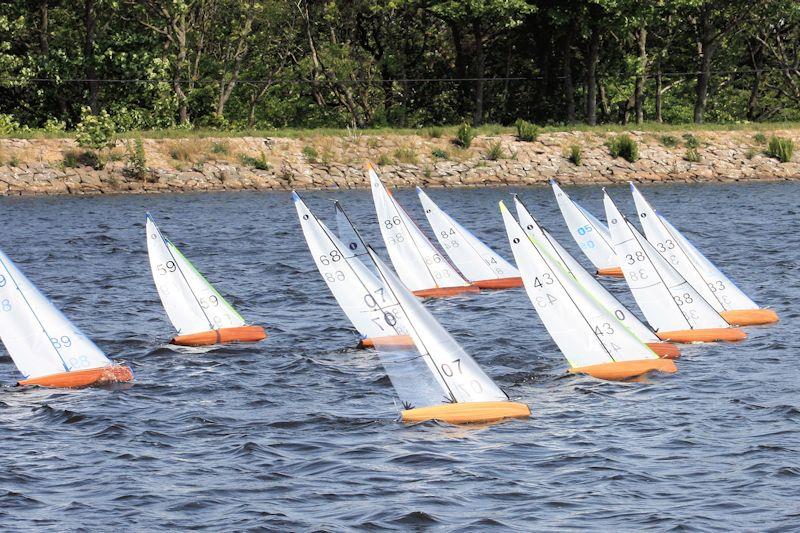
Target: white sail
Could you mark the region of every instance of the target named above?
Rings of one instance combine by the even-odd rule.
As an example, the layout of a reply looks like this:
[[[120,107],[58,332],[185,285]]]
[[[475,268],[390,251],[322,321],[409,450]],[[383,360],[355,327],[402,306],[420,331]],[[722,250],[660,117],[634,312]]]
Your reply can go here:
[[[471,282],[512,277],[519,277],[519,271],[441,209],[417,186],[417,192],[427,218],[440,245],[463,275]]]
[[[382,347],[380,343],[375,343],[391,380],[407,409],[435,404],[460,402],[507,401],[508,397],[483,371],[473,359],[409,291],[395,274],[370,250],[370,254],[382,278],[384,285],[396,300],[407,321],[409,334],[412,338],[417,351],[397,350],[392,346]],[[435,392],[420,389],[423,383],[436,384]],[[423,362],[428,372],[414,374],[414,369],[420,371]]]
[[[16,366],[27,380],[66,372],[110,366],[111,362],[102,351],[71,322],[34,286],[5,254],[0,250],[0,337]]]
[[[149,260],[155,284],[167,314],[179,335],[185,335],[219,329],[239,327],[246,325],[245,321],[233,308],[194,267],[172,243],[163,236],[148,213],[146,228]]]
[[[345,245],[347,255],[357,257],[361,259],[363,264],[373,273],[375,278],[379,278],[379,275],[367,253],[365,242],[337,200],[334,203],[337,226],[338,238]]]
[[[354,254],[352,249],[333,234],[326,225],[315,216],[297,194],[293,191],[292,196],[300,221],[303,233],[315,262],[323,278],[340,306],[354,326],[364,338],[405,335],[406,329],[403,315],[396,313],[397,304],[390,293],[384,289],[383,284],[364,265],[358,255]],[[359,246],[364,245],[351,226],[352,234],[357,238]],[[365,249],[366,260],[373,263]]]
[[[581,249],[598,270],[619,267],[619,261],[614,250],[608,228],[590,213],[573,201],[569,197],[558,185],[555,181],[550,181],[560,210],[571,234]]]
[[[608,195],[604,193],[604,202],[613,242],[621,261],[623,273],[636,301],[649,323],[658,331],[671,331],[691,329],[722,328],[728,327],[727,323],[701,295],[679,274],[633,226],[628,220],[624,218]]]
[[[738,309],[758,309],[757,305],[746,295],[712,263],[691,244],[685,237],[654,209],[635,186],[631,183],[631,188],[641,224],[648,240],[664,258],[668,260],[683,277],[718,311]]]
[[[582,367],[619,361],[657,359],[656,355],[638,339],[607,310],[589,295],[560,264],[555,257],[550,257],[545,245],[527,234],[501,201],[500,207],[514,256],[523,278],[526,291],[542,322],[572,368]]]
[[[387,191],[371,167],[369,173],[374,201],[382,235],[392,262],[404,284],[413,291],[445,287],[460,287],[470,285],[434,247],[403,209]]]
[[[558,242],[530,213],[521,201],[515,196],[515,203],[520,225],[528,236],[534,239],[548,257],[557,259],[556,265],[550,264],[554,268],[558,265],[572,275],[576,282],[590,294],[609,312],[643,342],[647,343],[660,341],[650,328],[645,325],[588,272]]]

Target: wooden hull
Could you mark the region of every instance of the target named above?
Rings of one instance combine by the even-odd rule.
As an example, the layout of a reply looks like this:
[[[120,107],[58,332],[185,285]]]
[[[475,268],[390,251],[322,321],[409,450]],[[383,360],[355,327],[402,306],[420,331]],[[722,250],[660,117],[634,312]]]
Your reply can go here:
[[[654,342],[650,343],[644,343],[661,358],[668,359],[676,359],[680,357],[680,351],[678,347],[673,344],[666,342]]]
[[[529,418],[530,410],[527,405],[519,403],[495,401],[497,402],[471,402],[447,404],[404,410],[401,414],[403,422],[421,422],[431,420],[437,420],[453,424],[463,424],[492,422],[508,418]]]
[[[412,291],[414,295],[425,298],[428,297],[446,297],[469,293],[480,293],[480,288],[474,285],[466,285],[468,286],[446,287],[442,287]]]
[[[725,341],[730,342],[740,341],[746,339],[747,335],[745,332],[737,328],[710,328],[706,329],[680,330],[672,331],[656,332],[656,335],[661,339],[666,341],[682,343],[709,342]]]
[[[624,277],[623,271],[622,271],[621,267],[612,267],[608,268],[599,269],[595,272],[597,276],[602,276],[622,278]]]
[[[767,309],[749,309],[747,310],[734,310],[724,311],[719,314],[730,324],[737,326],[742,326],[761,325],[775,323],[779,322],[779,317],[773,310]]]
[[[673,360],[660,358],[658,359],[653,359],[626,361],[621,361],[581,367],[569,368],[570,373],[583,373],[600,379],[612,381],[621,381],[635,378],[654,371],[670,373],[676,372],[677,368]]]
[[[17,385],[36,385],[44,387],[65,388],[80,388],[100,385],[112,383],[126,383],[134,381],[133,371],[128,367],[121,365],[112,365],[101,368],[89,369],[54,374],[20,381]]]
[[[376,346],[386,346],[402,348],[403,347],[414,347],[415,345],[412,338],[407,335],[398,335],[396,336],[391,336],[372,338],[365,338],[360,341],[357,348],[375,348]]]
[[[244,327],[226,328],[193,334],[178,336],[172,339],[169,343],[184,346],[206,346],[219,344],[243,342],[257,342],[267,338],[267,335],[261,326],[242,326]]]
[[[506,278],[482,280],[472,282],[472,284],[482,289],[503,289],[514,288],[523,286],[523,281],[521,277],[510,277]]]

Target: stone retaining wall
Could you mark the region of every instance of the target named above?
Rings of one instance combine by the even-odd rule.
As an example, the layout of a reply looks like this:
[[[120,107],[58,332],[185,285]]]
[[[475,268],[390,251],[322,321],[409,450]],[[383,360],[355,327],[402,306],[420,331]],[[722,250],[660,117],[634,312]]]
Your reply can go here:
[[[408,135],[353,135],[340,137],[318,136],[303,138],[230,138],[144,139],[147,171],[138,176],[128,168],[132,141],[120,141],[102,156],[109,161],[102,170],[80,165],[73,168],[63,166],[65,153],[79,150],[72,139],[0,139],[0,195],[127,193],[241,190],[277,190],[327,188],[363,188],[369,185],[361,166],[366,159],[378,163],[383,181],[392,186],[444,187],[542,184],[554,178],[563,183],[602,184],[631,181],[656,182],[683,182],[800,179],[800,156],[785,164],[764,155],[764,145],[757,142],[752,131],[694,132],[700,143],[701,162],[685,161],[686,148],[680,132],[668,133],[680,141],[679,147],[664,147],[661,133],[637,132],[628,133],[639,143],[640,159],[634,163],[610,156],[606,143],[613,133],[576,132],[542,134],[536,142],[521,142],[511,135],[479,136],[467,151],[454,146],[450,139]],[[571,145],[581,146],[582,163],[575,166],[565,155]],[[800,130],[765,132],[790,138],[800,147]],[[500,142],[504,156],[496,161],[488,158],[490,145]],[[253,167],[254,159],[262,160],[263,171]]]

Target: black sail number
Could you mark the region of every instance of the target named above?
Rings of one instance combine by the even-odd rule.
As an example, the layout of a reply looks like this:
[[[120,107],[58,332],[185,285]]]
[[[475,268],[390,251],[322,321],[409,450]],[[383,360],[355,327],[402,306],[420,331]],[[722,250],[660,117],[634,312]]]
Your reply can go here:
[[[166,275],[169,273],[173,273],[177,270],[177,266],[174,261],[170,260],[163,264],[158,264],[156,267],[157,272],[161,275]]]

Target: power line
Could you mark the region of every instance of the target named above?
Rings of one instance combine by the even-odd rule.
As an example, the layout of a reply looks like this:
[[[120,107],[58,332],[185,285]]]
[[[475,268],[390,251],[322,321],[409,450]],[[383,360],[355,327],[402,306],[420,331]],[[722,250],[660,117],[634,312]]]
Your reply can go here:
[[[308,78],[302,78],[238,79],[237,82],[241,84],[262,85],[266,84],[328,82],[344,84],[424,83],[456,83],[471,82],[542,81],[549,79],[564,79],[563,75],[548,77],[542,76],[439,78],[339,79],[328,80],[323,78],[312,79]],[[190,79],[154,79],[132,78],[44,78],[0,77],[0,83],[51,83],[55,84],[76,83],[133,84],[190,84],[203,85],[220,83],[219,79],[208,78]],[[771,73],[796,73],[800,76],[800,69],[796,68],[786,67],[779,68],[721,71],[711,71],[712,76],[726,76],[749,75]],[[686,71],[684,72],[664,72],[658,73],[650,72],[645,75],[645,79],[655,79],[659,74],[662,78],[679,77],[695,77],[703,73],[696,71]],[[627,76],[634,79],[636,74],[631,74]],[[617,76],[626,76],[618,73]]]

